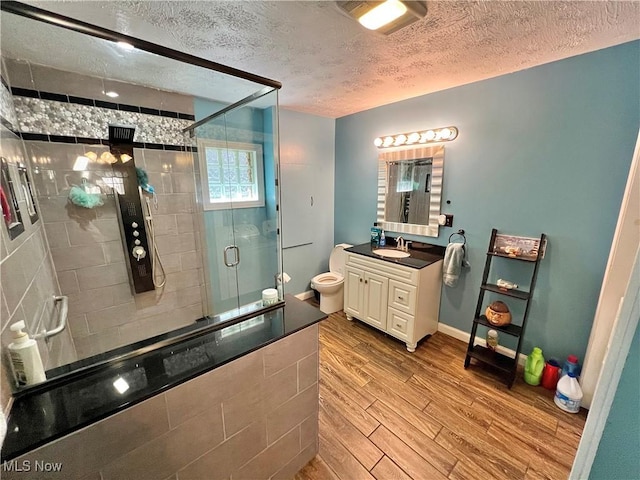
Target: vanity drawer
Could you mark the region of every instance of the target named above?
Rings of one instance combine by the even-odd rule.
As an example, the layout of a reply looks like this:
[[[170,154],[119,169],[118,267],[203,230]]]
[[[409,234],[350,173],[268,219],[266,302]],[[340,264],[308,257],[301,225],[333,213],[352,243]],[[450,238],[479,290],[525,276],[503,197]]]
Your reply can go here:
[[[394,280],[389,280],[389,294],[388,305],[400,311],[411,314],[415,314],[416,296],[417,287],[398,282]]]
[[[405,340],[412,337],[413,333],[413,329],[414,317],[403,312],[398,311],[393,308],[389,308],[387,322],[387,331],[392,335],[400,339]]]

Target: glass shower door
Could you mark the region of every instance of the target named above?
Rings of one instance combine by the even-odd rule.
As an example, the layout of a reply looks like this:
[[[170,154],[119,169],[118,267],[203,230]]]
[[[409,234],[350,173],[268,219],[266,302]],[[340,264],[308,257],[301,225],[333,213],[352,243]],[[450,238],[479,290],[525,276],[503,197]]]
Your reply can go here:
[[[255,101],[229,111],[196,128],[198,171],[202,192],[202,236],[208,304],[206,310],[209,316],[225,314],[231,316],[261,308],[262,290],[275,287],[281,268],[281,257],[279,243],[276,178],[278,165],[277,148],[277,93],[273,92]]]

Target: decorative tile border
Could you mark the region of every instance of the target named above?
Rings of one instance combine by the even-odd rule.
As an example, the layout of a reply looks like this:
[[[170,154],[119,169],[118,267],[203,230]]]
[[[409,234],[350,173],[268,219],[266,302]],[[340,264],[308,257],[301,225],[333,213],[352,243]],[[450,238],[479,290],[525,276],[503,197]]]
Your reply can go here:
[[[156,109],[132,105],[109,102],[82,97],[78,97],[74,96],[14,87],[10,90],[14,96],[33,98],[39,98],[45,100],[51,100],[60,102],[105,108],[116,110],[153,115],[195,121],[195,116],[191,114]]]
[[[0,123],[10,130],[16,129],[17,123],[17,117],[14,105],[14,100],[9,89],[9,87],[4,78],[0,76]]]
[[[118,105],[107,102],[94,101],[93,105],[69,102],[67,95],[45,94],[46,99],[19,95],[20,93],[35,92],[13,89],[18,95],[13,97],[17,119],[17,129],[23,134],[38,134],[57,137],[99,139],[104,140],[108,139],[108,124],[112,123],[132,125],[136,126],[135,141],[141,144],[151,144],[185,146],[191,143],[190,138],[181,132],[192,124],[192,120],[118,109]],[[44,92],[37,92],[41,98]]]
[[[110,145],[107,139],[68,136],[42,134],[13,131],[12,132],[26,141],[39,141],[57,143],[77,144],[98,145]],[[132,147],[136,148],[171,151],[179,151],[196,152],[199,150],[194,146],[175,145],[154,143],[134,142]]]

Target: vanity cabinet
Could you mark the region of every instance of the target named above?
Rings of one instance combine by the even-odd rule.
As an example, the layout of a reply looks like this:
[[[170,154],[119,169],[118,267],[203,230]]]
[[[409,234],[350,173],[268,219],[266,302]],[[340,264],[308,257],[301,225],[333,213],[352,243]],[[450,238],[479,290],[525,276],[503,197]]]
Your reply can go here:
[[[390,261],[381,260],[366,256],[348,252],[345,266],[344,299],[344,310],[348,320],[358,319],[405,342],[409,353],[414,351],[420,339],[437,331],[442,278],[442,259],[421,268],[413,268]]]

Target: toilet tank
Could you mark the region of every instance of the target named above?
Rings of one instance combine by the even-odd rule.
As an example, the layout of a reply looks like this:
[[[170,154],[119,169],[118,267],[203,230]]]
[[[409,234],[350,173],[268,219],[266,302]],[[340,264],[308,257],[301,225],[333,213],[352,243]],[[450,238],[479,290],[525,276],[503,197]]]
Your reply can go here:
[[[345,260],[346,256],[344,250],[344,249],[354,246],[346,243],[342,243],[335,246],[332,250],[329,261],[329,268],[330,272],[339,274],[344,276],[344,272]]]

